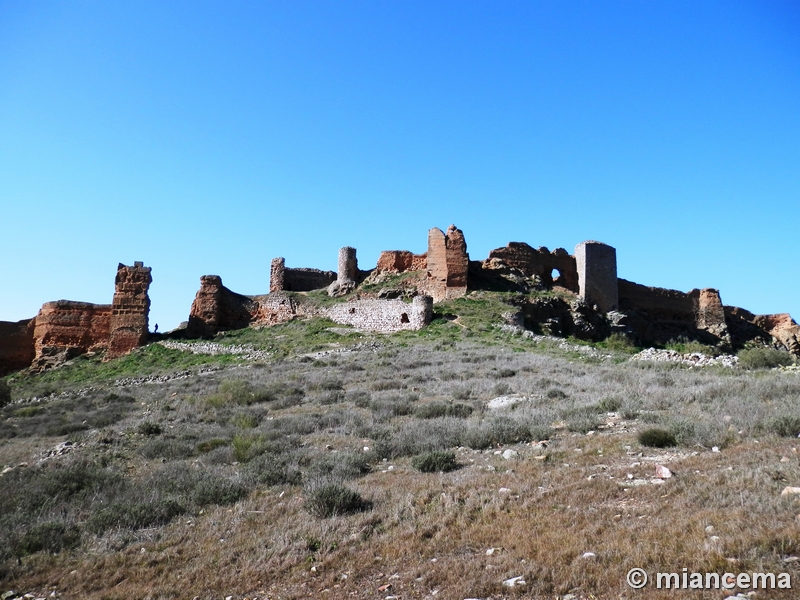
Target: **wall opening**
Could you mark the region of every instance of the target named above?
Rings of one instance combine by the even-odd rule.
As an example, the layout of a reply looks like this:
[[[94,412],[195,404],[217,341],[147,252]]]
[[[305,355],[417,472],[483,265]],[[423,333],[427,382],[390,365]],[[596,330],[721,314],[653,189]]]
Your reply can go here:
[[[401,323],[410,323],[408,315],[406,313],[402,313],[401,316]]]
[[[555,268],[553,268],[550,275],[551,275],[551,279],[554,284],[561,284],[562,275],[559,269]]]

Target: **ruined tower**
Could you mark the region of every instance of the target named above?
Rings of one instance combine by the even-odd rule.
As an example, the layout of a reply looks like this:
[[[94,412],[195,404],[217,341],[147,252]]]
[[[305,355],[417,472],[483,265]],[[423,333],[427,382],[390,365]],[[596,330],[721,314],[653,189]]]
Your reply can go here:
[[[616,254],[615,248],[597,241],[585,241],[576,246],[574,254],[577,263],[579,290],[579,295],[591,306],[596,305],[603,313],[618,308],[618,288]]]
[[[466,294],[469,258],[463,232],[451,224],[446,233],[437,228],[430,229],[428,237],[427,268],[427,289],[435,302],[447,299],[462,297]]]
[[[106,360],[126,354],[134,348],[144,344],[148,337],[148,322],[150,303],[148,294],[149,286],[152,280],[150,267],[144,267],[143,262],[135,262],[133,268],[119,263],[115,283],[115,292],[112,303],[110,323],[110,334]]]

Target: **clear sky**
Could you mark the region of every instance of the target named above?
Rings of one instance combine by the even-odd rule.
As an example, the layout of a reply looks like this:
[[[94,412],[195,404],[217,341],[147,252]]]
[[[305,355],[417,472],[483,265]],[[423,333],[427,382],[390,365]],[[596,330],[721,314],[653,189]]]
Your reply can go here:
[[[800,311],[800,6],[797,2],[509,1],[314,1],[58,1],[0,0],[0,321],[33,317],[43,302],[62,298],[110,304],[117,262],[143,261],[153,268],[151,324],[166,330],[186,319],[202,274],[219,274],[227,287],[245,295],[268,292],[270,259],[284,255],[288,267],[335,269],[338,247],[356,246],[361,268],[372,268],[381,249],[425,250],[427,229],[455,224],[464,231],[471,259],[486,259],[489,250],[516,241],[572,251],[577,242],[594,238],[617,247],[619,276],[641,283],[683,290],[706,287],[720,288],[723,302],[761,313]]]

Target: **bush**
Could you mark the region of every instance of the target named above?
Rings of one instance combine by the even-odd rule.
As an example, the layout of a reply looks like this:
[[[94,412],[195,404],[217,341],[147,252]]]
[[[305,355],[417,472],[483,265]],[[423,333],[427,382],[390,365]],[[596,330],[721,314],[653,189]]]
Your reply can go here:
[[[110,529],[121,528],[134,530],[152,526],[166,524],[176,516],[187,512],[187,508],[177,500],[171,499],[153,500],[144,502],[116,501],[106,508],[101,509],[91,515],[87,521],[86,527],[91,531],[98,534]]]
[[[360,512],[369,508],[369,503],[364,500],[358,492],[354,491],[339,483],[331,482],[321,484],[309,490],[306,495],[305,508],[312,515],[323,518]]]
[[[800,415],[781,415],[771,418],[767,423],[767,429],[771,432],[783,437],[797,437],[800,433]]]
[[[450,451],[435,451],[415,456],[412,460],[412,466],[418,470],[425,473],[442,472],[448,472],[457,468],[458,466],[454,452]]]
[[[749,370],[774,368],[780,366],[787,366],[793,363],[793,358],[789,353],[773,348],[751,348],[739,351],[738,356],[740,366]]]
[[[613,333],[601,344],[607,349],[615,351],[631,353],[636,350],[636,346],[625,334],[619,333]]]
[[[223,439],[219,438],[215,438],[201,442],[197,446],[197,451],[203,453],[207,453],[219,447],[227,446],[230,442],[230,440]]]
[[[448,403],[439,401],[435,401],[430,403],[419,406],[414,412],[414,416],[424,419],[430,419],[448,416],[460,418],[466,418],[470,416],[475,409],[471,406],[460,403]]]
[[[677,441],[675,435],[671,432],[665,429],[659,428],[648,428],[648,429],[641,431],[638,436],[638,440],[643,446],[659,448],[673,447],[677,445]]]
[[[555,400],[556,399],[566,399],[567,395],[564,391],[558,388],[552,388],[548,389],[545,395],[549,399]]]
[[[268,454],[264,454],[250,461],[247,467],[246,476],[252,483],[269,486],[284,485],[296,485],[300,483],[301,479],[301,473],[296,467],[292,465],[285,459]]]
[[[246,462],[263,453],[266,449],[263,438],[257,435],[237,435],[234,436],[232,441],[233,453],[235,460],[242,463]]]
[[[168,460],[179,460],[189,458],[195,455],[196,450],[194,444],[188,441],[182,440],[157,438],[146,441],[139,450],[140,455],[148,459],[162,458]]]
[[[8,384],[5,380],[0,380],[0,408],[1,408],[7,405],[11,402],[11,392],[10,388]]]
[[[162,432],[162,428],[159,424],[148,421],[145,421],[140,424],[137,429],[138,432],[143,435],[150,436],[160,435]]]
[[[80,542],[80,530],[75,525],[67,525],[61,522],[45,522],[34,526],[23,535],[17,547],[17,556],[23,556],[41,551],[56,553],[64,549],[76,548]]]
[[[616,412],[622,408],[622,402],[620,398],[614,397],[607,397],[600,400],[598,404],[599,409],[605,412]]]

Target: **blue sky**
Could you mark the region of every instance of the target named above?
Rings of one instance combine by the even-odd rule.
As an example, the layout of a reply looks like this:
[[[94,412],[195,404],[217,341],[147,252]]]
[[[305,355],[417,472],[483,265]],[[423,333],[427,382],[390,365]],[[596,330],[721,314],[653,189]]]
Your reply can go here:
[[[472,260],[510,241],[571,249],[588,238],[617,247],[619,276],[641,283],[677,289],[718,287],[724,301],[759,313],[788,312],[800,318],[800,6],[792,2],[515,2],[315,1],[248,2],[106,1],[37,2],[1,0],[0,15],[0,320],[34,317],[43,302],[62,298],[109,303],[117,264],[141,260],[153,268],[151,323],[165,330],[186,319],[202,274],[218,274],[232,290],[249,295],[268,291],[270,259],[284,255],[288,266],[334,269],[339,246],[355,245],[362,268],[373,267],[381,249],[425,250],[427,229],[455,224],[464,231]]]

